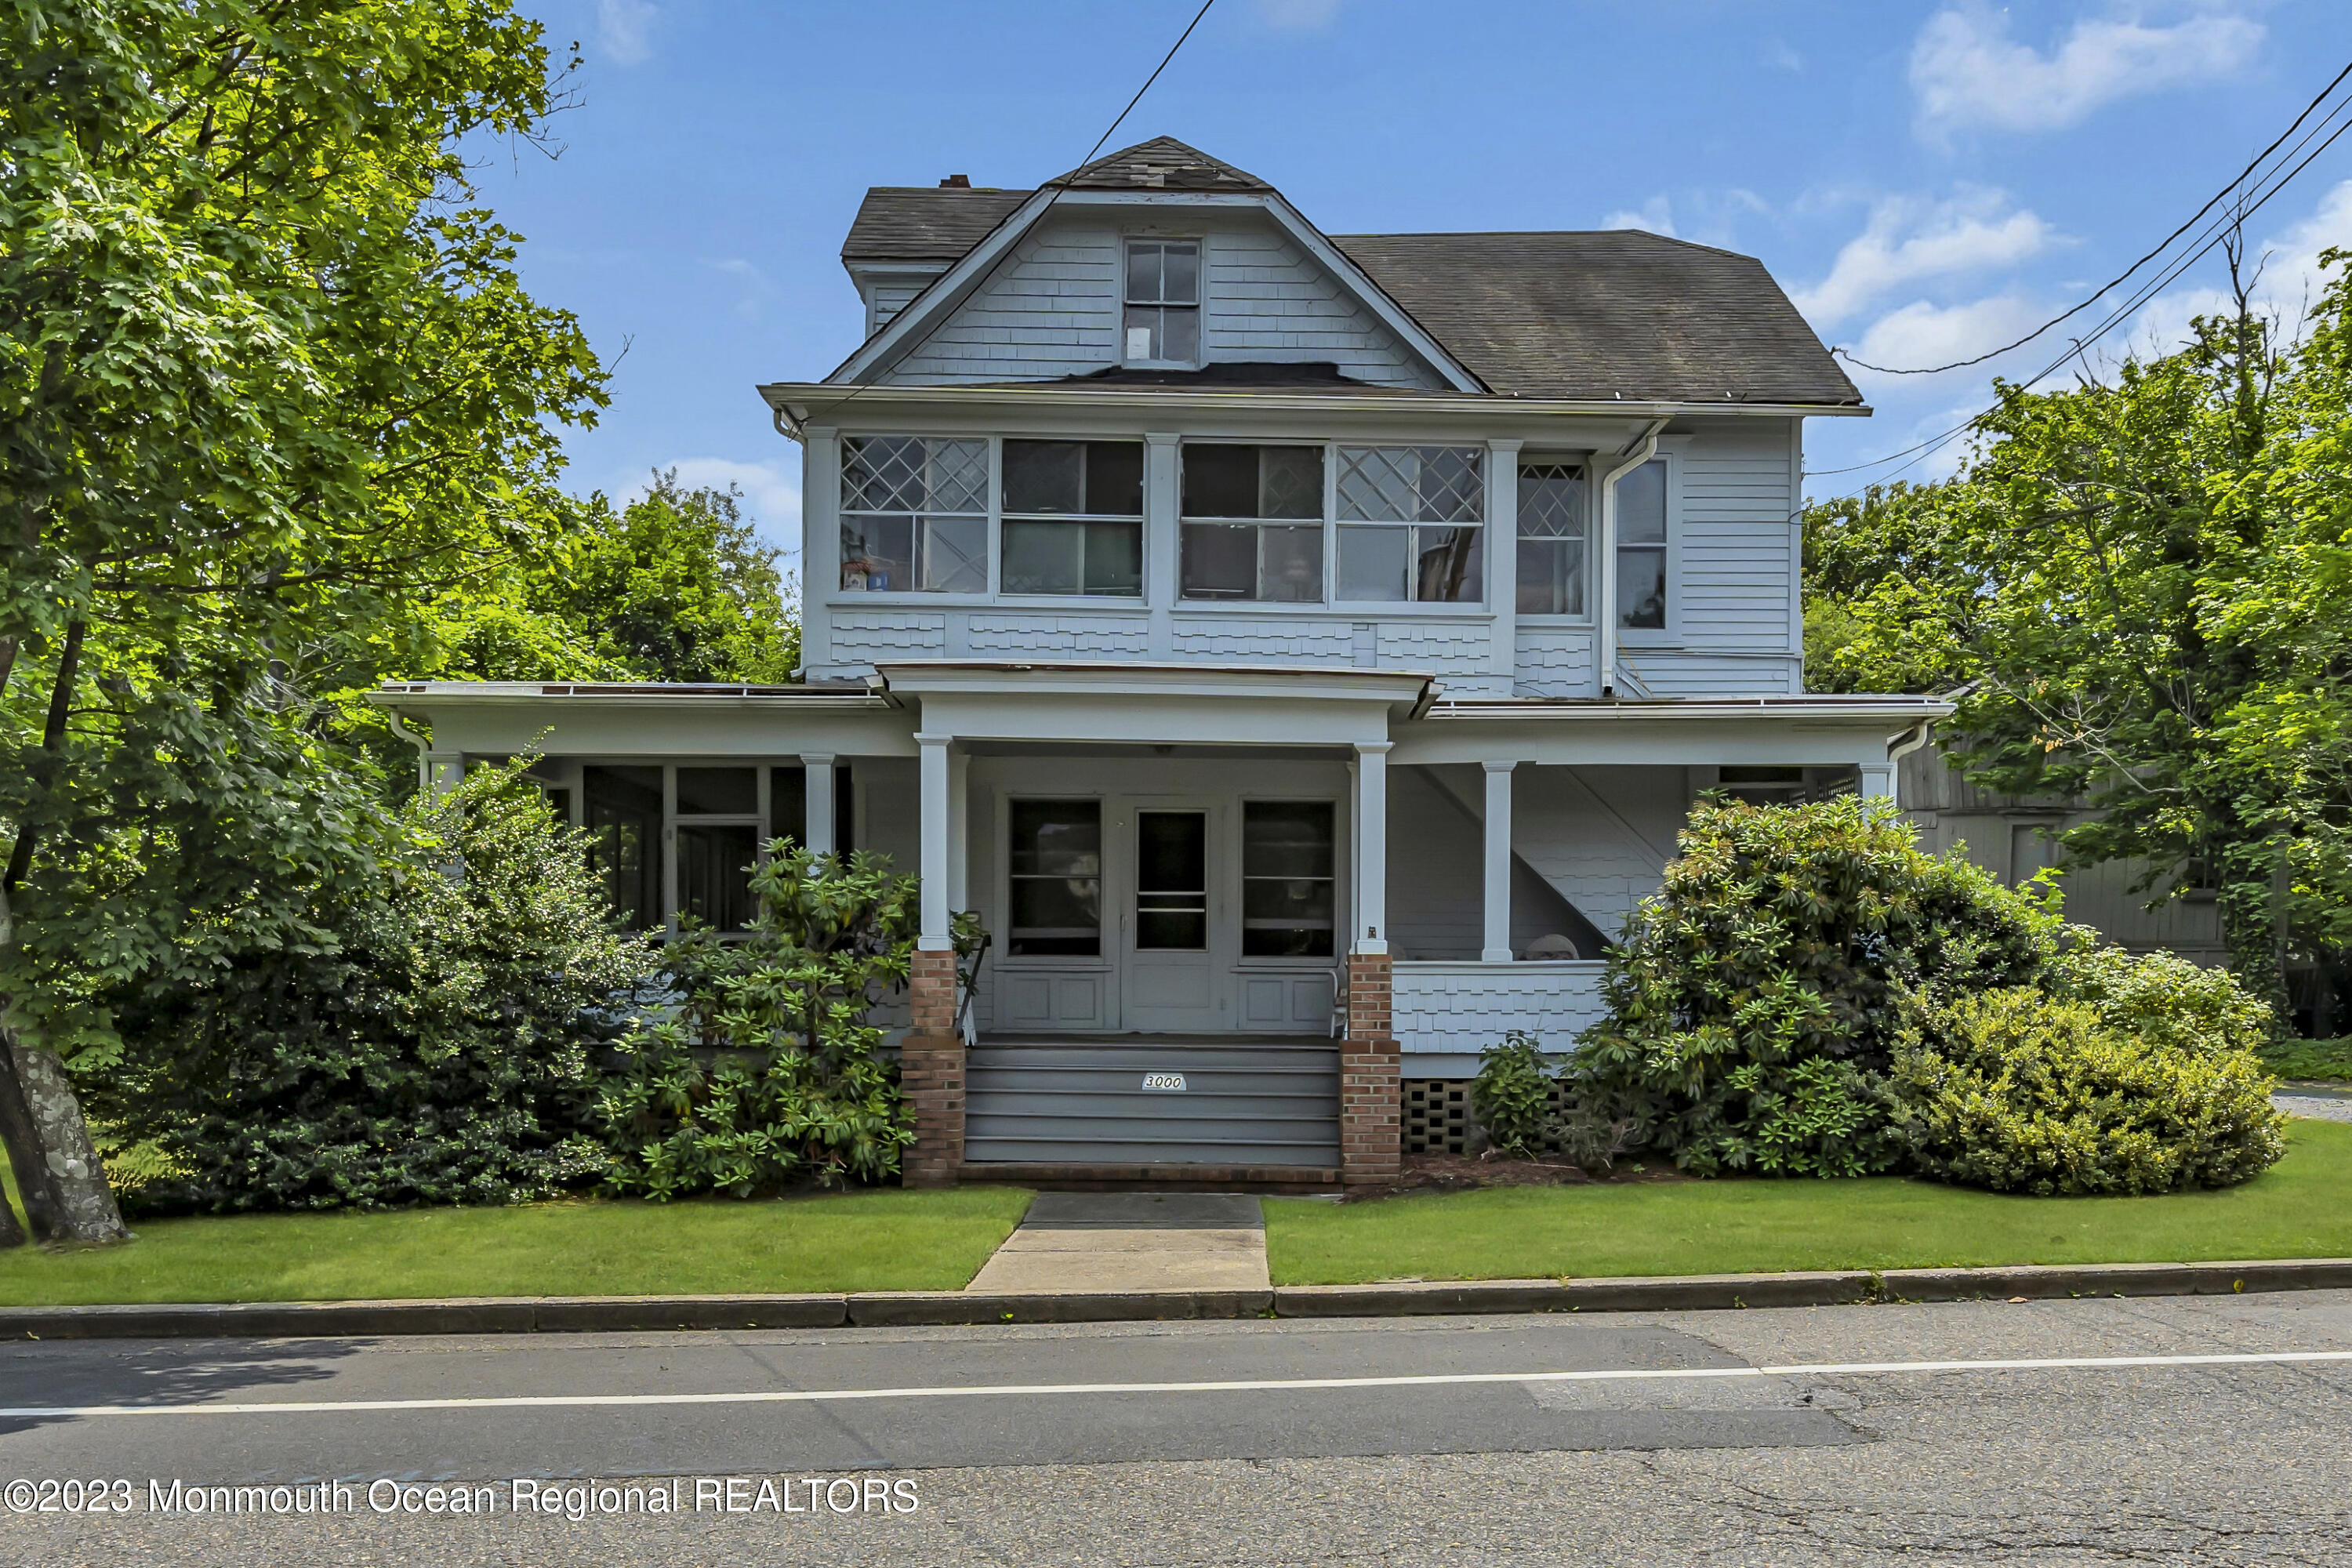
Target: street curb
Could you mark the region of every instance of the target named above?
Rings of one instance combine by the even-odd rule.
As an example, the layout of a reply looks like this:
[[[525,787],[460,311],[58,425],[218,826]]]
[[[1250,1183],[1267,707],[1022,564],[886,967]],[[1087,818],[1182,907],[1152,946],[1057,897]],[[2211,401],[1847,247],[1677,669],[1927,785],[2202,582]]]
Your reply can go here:
[[[0,1339],[309,1338],[502,1333],[647,1331],[1141,1321],[1274,1317],[1308,1319],[1534,1313],[1736,1310],[1860,1303],[2207,1295],[2352,1288],[2352,1258],[1915,1269],[1285,1287],[1265,1290],[1063,1292],[1033,1294],[936,1291],[658,1297],[504,1298],[329,1302],[0,1307]]]

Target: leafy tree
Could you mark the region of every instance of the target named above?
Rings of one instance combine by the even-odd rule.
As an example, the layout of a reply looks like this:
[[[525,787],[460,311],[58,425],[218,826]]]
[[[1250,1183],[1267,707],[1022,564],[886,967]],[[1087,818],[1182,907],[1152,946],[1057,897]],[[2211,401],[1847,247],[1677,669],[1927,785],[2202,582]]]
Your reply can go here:
[[[2083,798],[2093,816],[2063,839],[2077,860],[2135,859],[2147,868],[2142,890],[2165,898],[2201,879],[2217,888],[2233,968],[2285,1018],[2285,968],[2299,958],[2340,963],[2352,938],[2352,299],[2339,269],[2298,342],[2283,345],[2242,284],[2234,312],[2200,320],[2178,353],[2124,363],[2110,380],[2042,395],[2003,386],[2000,405],[1979,422],[1981,448],[1959,477],[1940,485],[1893,488],[1811,508],[1806,521],[1811,679],[1833,689],[1958,689],[1960,710],[1948,725],[1971,779],[1999,793]]]
[[[192,960],[171,975],[129,974],[101,995],[126,1046],[120,1068],[96,1079],[92,1105],[121,1141],[148,1144],[169,1172],[133,1194],[145,1208],[184,1210],[374,1208],[420,1202],[504,1203],[547,1195],[600,1173],[602,1153],[583,1131],[597,1078],[591,1049],[618,1030],[607,1010],[655,968],[651,945],[619,930],[585,855],[586,835],[557,824],[518,763],[476,772],[452,793],[415,797],[382,830],[328,838],[373,837],[378,858],[335,879],[303,878],[311,942],[298,948],[183,942]],[[321,780],[335,795],[289,803],[297,819],[367,803],[367,785],[337,773]],[[299,838],[299,824],[278,824],[264,841]]]
[[[230,766],[263,768],[301,753],[288,725],[265,737],[270,693],[337,690],[372,679],[395,605],[423,589],[494,574],[517,556],[551,559],[561,514],[547,502],[562,422],[588,419],[604,400],[602,374],[573,319],[532,301],[514,275],[515,237],[473,205],[459,147],[470,137],[535,137],[553,103],[541,29],[501,0],[21,0],[0,20],[0,1012],[13,1037],[0,1052],[0,1123],[39,1228],[94,1240],[121,1233],[100,1171],[72,1168],[88,1139],[58,1065],[79,990],[59,969],[66,931],[110,884],[137,886],[154,921],[235,874],[254,846],[157,826],[156,810]],[[119,972],[172,963],[170,935],[126,919],[100,963]],[[171,888],[121,868],[150,857],[181,880]],[[283,908],[268,919],[299,931],[300,912]]]
[[[799,636],[775,548],[762,544],[742,516],[739,491],[680,486],[674,470],[656,474],[649,490],[615,512],[601,493],[583,504],[587,515],[573,531],[562,569],[534,577],[531,602],[596,638],[599,649],[642,679],[667,681],[739,681],[756,685],[791,680],[799,661]]]

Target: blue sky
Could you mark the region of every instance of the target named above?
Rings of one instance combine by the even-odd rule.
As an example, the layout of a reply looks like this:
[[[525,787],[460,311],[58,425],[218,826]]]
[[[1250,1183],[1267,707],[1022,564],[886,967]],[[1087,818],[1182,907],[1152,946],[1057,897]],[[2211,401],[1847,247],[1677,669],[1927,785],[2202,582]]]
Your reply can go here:
[[[1110,145],[1169,133],[1268,179],[1327,232],[1641,226],[1759,256],[1826,340],[1883,364],[1936,363],[1993,347],[2095,288],[2186,217],[2279,132],[2352,54],[2343,0],[2063,0],[2003,8],[1958,0],[1222,0]],[[975,184],[1031,186],[1076,164],[1190,18],[1198,0],[983,5],[928,0],[526,0],[557,47],[577,38],[584,57],[552,162],[533,149],[486,149],[479,192],[524,237],[523,275],[538,298],[575,310],[614,371],[614,407],[570,443],[572,488],[625,494],[663,466],[695,482],[739,484],[766,536],[798,545],[798,449],[772,431],[756,382],[820,377],[857,344],[863,315],[836,253],[864,188],[969,174]],[[1808,467],[1843,468],[1943,430],[1983,405],[1990,374],[2038,372],[2057,351],[2039,345],[1979,369],[1917,379],[1856,374],[1878,416],[1808,425]],[[2347,136],[2252,220],[2274,307],[2294,316],[2325,244],[2352,245],[2352,136]],[[2105,340],[2111,352],[2173,342],[2222,276],[2215,257]],[[1812,479],[1816,495],[1854,487],[1868,473]]]

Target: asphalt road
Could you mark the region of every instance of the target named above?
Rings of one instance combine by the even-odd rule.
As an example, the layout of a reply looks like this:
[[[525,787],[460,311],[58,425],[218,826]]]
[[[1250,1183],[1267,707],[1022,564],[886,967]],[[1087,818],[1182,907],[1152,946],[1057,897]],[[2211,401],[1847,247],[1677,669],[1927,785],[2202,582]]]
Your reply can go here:
[[[1978,1363],[2352,1352],[2352,1292],[2200,1300],[1962,1304],[1682,1314],[422,1340],[48,1343],[0,1346],[0,1500],[35,1510],[0,1513],[0,1563],[2344,1563],[2352,1560],[2352,1359],[1996,1367]],[[324,1478],[331,1512],[221,1513],[217,1506],[295,1507]],[[72,1479],[131,1485],[9,1493],[8,1481]],[[151,1510],[150,1481],[182,1485],[180,1509]],[[514,1511],[521,1490],[585,1516]],[[209,1495],[214,1510],[193,1511],[194,1488],[259,1488]],[[490,1512],[448,1512],[457,1492]],[[129,1493],[129,1513],[88,1511]]]

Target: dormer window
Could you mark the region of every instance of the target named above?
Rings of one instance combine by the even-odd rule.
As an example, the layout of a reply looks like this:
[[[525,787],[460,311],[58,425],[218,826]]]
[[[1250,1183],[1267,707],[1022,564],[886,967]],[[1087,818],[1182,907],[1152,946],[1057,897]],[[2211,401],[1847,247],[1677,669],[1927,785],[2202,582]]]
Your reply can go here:
[[[1196,364],[1200,347],[1200,247],[1197,241],[1129,240],[1126,248],[1123,358],[1128,364]]]

